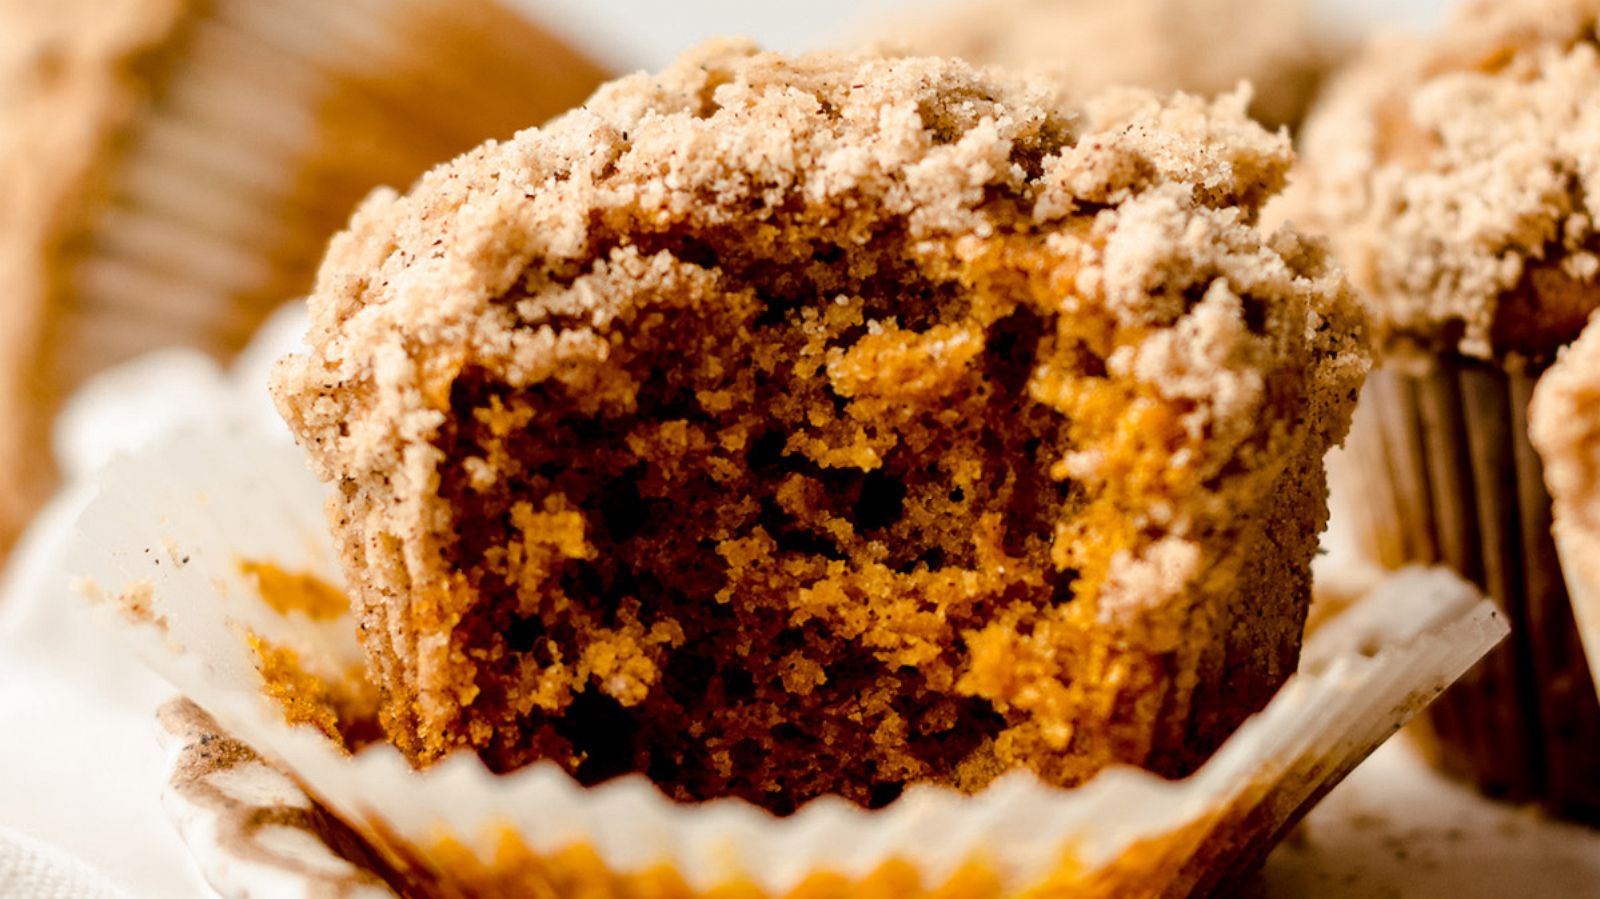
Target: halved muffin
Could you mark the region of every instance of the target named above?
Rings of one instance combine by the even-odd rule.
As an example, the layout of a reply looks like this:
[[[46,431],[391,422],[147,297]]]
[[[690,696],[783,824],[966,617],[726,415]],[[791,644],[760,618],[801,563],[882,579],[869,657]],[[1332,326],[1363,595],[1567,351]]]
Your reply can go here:
[[[500,771],[551,758],[588,783],[636,770],[684,801],[736,794],[780,812],[823,793],[877,806],[920,780],[973,789],[1018,766],[1065,786],[1121,761],[1173,776],[1192,770],[1295,669],[1309,590],[1309,562],[1326,514],[1322,454],[1343,432],[1367,363],[1359,305],[1319,247],[1288,231],[1264,236],[1253,223],[1291,163],[1288,142],[1248,121],[1240,95],[1217,102],[1118,93],[1079,111],[1040,85],[952,61],[845,55],[785,57],[720,43],[690,54],[662,73],[614,81],[576,112],[433,171],[409,196],[376,196],[331,247],[312,300],[311,352],[280,364],[278,404],[319,473],[339,488],[330,508],[391,738],[418,765],[465,746]]]

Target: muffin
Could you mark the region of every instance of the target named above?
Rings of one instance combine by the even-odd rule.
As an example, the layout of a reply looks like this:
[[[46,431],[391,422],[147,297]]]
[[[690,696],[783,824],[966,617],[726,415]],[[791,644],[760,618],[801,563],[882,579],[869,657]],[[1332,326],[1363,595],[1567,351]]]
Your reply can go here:
[[[1513,625],[1513,638],[1430,710],[1431,743],[1444,770],[1474,781],[1493,795],[1541,800],[1557,813],[1600,820],[1600,707],[1586,669],[1550,534],[1551,505],[1527,431],[1528,398],[1560,347],[1574,339],[1600,300],[1600,235],[1595,226],[1600,178],[1600,55],[1596,43],[1600,5],[1590,0],[1521,0],[1469,4],[1434,41],[1380,41],[1338,79],[1306,125],[1304,183],[1296,187],[1298,219],[1330,232],[1335,252],[1369,305],[1380,362],[1356,417],[1340,491],[1369,554],[1387,566],[1438,561],[1452,565],[1501,603]]]
[[[267,312],[308,290],[325,242],[373,185],[410,183],[427,166],[571,106],[601,80],[595,66],[495,0],[365,0],[332,4],[307,0],[110,0],[0,0],[0,171],[11,173],[0,201],[0,274],[10,293],[0,347],[0,412],[9,423],[0,440],[0,551],[53,483],[48,427],[63,397],[93,372],[156,347],[182,343],[226,356],[240,346]]]
[[[1192,770],[1295,669],[1309,593],[1308,565],[1326,514],[1322,455],[1343,434],[1366,364],[1359,304],[1317,243],[1253,226],[1292,161],[1288,141],[1247,120],[1242,93],[1215,102],[1118,92],[1079,110],[1039,83],[953,61],[852,55],[776,56],[739,44],[709,44],[659,73],[617,80],[567,116],[434,170],[407,196],[376,195],[332,244],[311,299],[310,352],[281,362],[273,384],[280,409],[319,475],[337,488],[329,510],[388,736],[417,766],[467,747],[498,772],[551,758],[587,784],[638,771],[682,801],[737,795],[781,814],[823,793],[878,807],[915,781],[975,790],[1012,768],[1070,786],[1117,762],[1176,777]]]
[[[1303,116],[1331,59],[1331,48],[1318,39],[1305,0],[962,0],[914,22],[897,21],[882,30],[882,41],[919,52],[958,56],[980,64],[994,64],[1040,72],[1057,78],[1079,96],[1090,96],[1111,86],[1137,86],[1165,92],[1184,91],[1211,96],[1232,90],[1242,81],[1252,81],[1256,93],[1249,111],[1269,127],[1297,124]]]
[[[1531,438],[1544,464],[1545,481],[1554,499],[1555,538],[1592,671],[1600,669],[1600,566],[1600,504],[1600,376],[1600,327],[1590,324],[1579,339],[1566,349],[1537,385],[1530,411]]]

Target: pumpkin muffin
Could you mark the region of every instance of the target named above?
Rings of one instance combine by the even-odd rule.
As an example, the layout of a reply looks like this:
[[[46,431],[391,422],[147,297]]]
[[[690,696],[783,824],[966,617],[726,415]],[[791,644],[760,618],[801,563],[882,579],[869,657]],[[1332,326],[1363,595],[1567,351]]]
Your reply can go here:
[[[1109,87],[1136,86],[1164,92],[1183,91],[1210,96],[1231,91],[1242,81],[1251,81],[1255,92],[1250,113],[1271,127],[1300,122],[1334,53],[1319,37],[1305,0],[960,0],[929,16],[905,17],[882,29],[881,39],[892,46],[1037,72],[1057,78],[1078,96],[1090,96]]]
[[[1562,346],[1575,339],[1600,299],[1600,190],[1600,4],[1592,0],[1497,0],[1466,5],[1434,41],[1381,40],[1334,83],[1306,125],[1304,179],[1290,204],[1303,224],[1324,228],[1368,303],[1383,367],[1369,381],[1339,484],[1370,555],[1387,565],[1448,562],[1502,603],[1514,635],[1429,712],[1441,765],[1500,796],[1542,799],[1561,814],[1600,820],[1600,706],[1586,668],[1550,533],[1551,505],[1526,425],[1533,387]]]
[[[1041,85],[953,61],[852,55],[776,56],[734,43],[695,50],[662,73],[622,78],[552,124],[485,146],[427,175],[409,195],[377,194],[331,246],[312,299],[311,352],[282,361],[274,379],[279,407],[320,475],[337,487],[330,510],[389,736],[418,766],[468,747],[498,771],[552,758],[587,783],[640,771],[681,801],[736,795],[781,813],[823,793],[880,806],[913,781],[975,789],[1015,767],[1070,786],[1117,762],[1182,776],[1200,762],[1297,667],[1311,557],[1326,514],[1322,455],[1342,434],[1366,366],[1359,305],[1317,244],[1253,225],[1291,163],[1289,144],[1246,118],[1242,93],[1216,102],[1123,92],[1075,109]]]
[[[576,104],[602,79],[597,68],[495,0],[362,0],[334,3],[304,0],[0,0],[0,211],[0,280],[9,290],[0,342],[0,413],[9,424],[0,437],[0,552],[54,484],[49,428],[56,409],[72,390],[94,372],[157,347],[187,344],[225,356],[240,348],[266,313],[308,290],[323,247],[363,196],[377,184],[408,184],[429,165]]]

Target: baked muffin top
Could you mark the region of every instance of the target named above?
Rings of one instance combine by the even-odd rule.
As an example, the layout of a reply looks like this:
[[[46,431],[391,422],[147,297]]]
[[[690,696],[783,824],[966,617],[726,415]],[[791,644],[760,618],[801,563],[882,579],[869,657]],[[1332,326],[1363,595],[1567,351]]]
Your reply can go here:
[[[906,47],[915,52],[960,57],[979,64],[994,64],[1051,75],[1080,97],[1089,97],[1109,87],[1139,87],[1164,92],[1183,91],[1210,96],[1230,91],[1247,79],[1255,87],[1250,112],[1268,126],[1293,125],[1302,118],[1329,61],[1330,50],[1317,42],[1307,6],[1298,0],[1012,0],[962,0],[929,14],[905,15],[882,28],[885,44]]]
[[[1331,233],[1336,253],[1369,303],[1378,340],[1387,352],[1408,348],[1486,358],[1512,354],[1543,359],[1578,334],[1591,309],[1600,304],[1600,240],[1594,219],[1600,210],[1600,4],[1591,0],[1481,0],[1459,9],[1442,35],[1430,41],[1396,38],[1377,40],[1330,87],[1305,126],[1303,170],[1287,204],[1296,219]]]

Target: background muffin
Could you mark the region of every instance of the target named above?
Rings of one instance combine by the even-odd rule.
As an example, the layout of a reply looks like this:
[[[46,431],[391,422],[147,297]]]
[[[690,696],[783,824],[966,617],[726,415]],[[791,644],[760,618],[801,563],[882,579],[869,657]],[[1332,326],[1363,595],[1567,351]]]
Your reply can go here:
[[[1439,560],[1452,564],[1502,603],[1513,623],[1513,638],[1429,712],[1443,766],[1499,795],[1542,799],[1558,811],[1587,818],[1600,816],[1600,708],[1586,670],[1550,536],[1550,504],[1527,432],[1527,409],[1534,385],[1561,346],[1575,338],[1600,299],[1600,240],[1595,220],[1600,174],[1600,59],[1595,38],[1600,5],[1588,0],[1520,0],[1470,4],[1434,42],[1379,41],[1338,78],[1306,125],[1304,182],[1293,205],[1302,223],[1328,229],[1337,254],[1368,301],[1383,368],[1369,381],[1338,484],[1368,553],[1388,566]]]
[[[0,414],[9,423],[0,436],[0,547],[8,545],[34,505],[52,488],[49,423],[60,401],[89,374],[155,347],[182,344],[226,355],[238,348],[268,310],[307,291],[323,243],[373,185],[408,183],[430,164],[570,106],[599,80],[597,68],[497,1],[367,0],[329,4],[315,0],[227,0],[202,4],[175,0],[3,0],[0,4],[0,170],[12,174],[0,199],[0,278],[7,286],[5,327],[0,330]]]
[[[1309,561],[1326,514],[1321,456],[1342,433],[1366,364],[1358,305],[1317,245],[1253,227],[1260,205],[1284,182],[1290,148],[1246,118],[1241,100],[1114,94],[1080,112],[1048,88],[949,60],[820,55],[788,58],[717,44],[661,72],[611,83],[579,111],[430,173],[409,197],[378,197],[333,244],[312,300],[311,351],[278,371],[279,406],[322,477],[342,486],[331,510],[391,738],[419,765],[465,745],[499,770],[553,757],[587,782],[638,770],[682,800],[736,794],[781,812],[824,792],[877,806],[918,780],[975,789],[1014,766],[1065,786],[1121,761],[1177,776],[1192,770],[1295,669],[1309,591]]]
[[[1164,92],[1180,90],[1210,96],[1233,90],[1243,79],[1253,83],[1255,94],[1250,113],[1271,127],[1299,123],[1333,54],[1327,40],[1316,37],[1308,7],[1300,0],[965,0],[930,14],[907,15],[883,29],[882,40],[920,52],[958,56],[979,64],[995,64],[1041,72],[1058,78],[1081,98],[1112,86],[1136,86]]]

